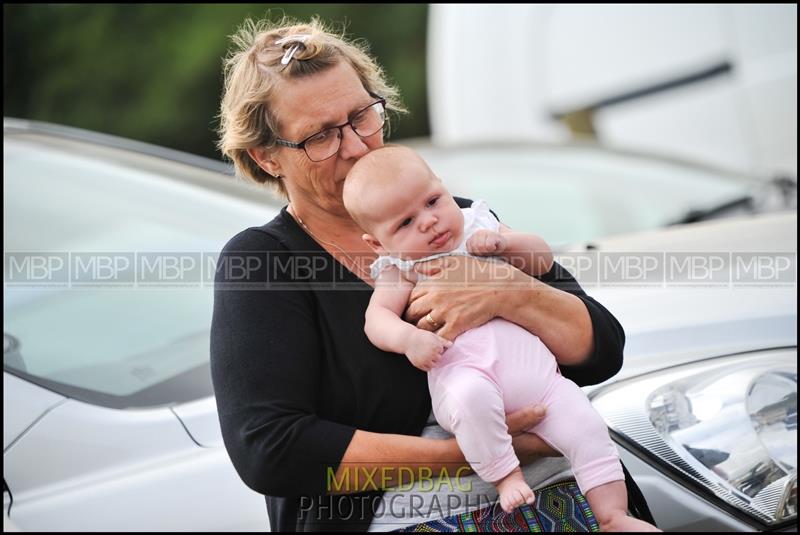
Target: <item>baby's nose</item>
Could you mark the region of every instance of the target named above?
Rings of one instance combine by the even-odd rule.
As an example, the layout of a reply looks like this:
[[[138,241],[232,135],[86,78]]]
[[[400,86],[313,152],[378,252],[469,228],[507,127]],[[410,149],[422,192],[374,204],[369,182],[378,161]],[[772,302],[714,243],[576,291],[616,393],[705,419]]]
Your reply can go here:
[[[428,230],[438,221],[434,214],[426,214],[422,219],[422,225],[421,225],[423,232]]]

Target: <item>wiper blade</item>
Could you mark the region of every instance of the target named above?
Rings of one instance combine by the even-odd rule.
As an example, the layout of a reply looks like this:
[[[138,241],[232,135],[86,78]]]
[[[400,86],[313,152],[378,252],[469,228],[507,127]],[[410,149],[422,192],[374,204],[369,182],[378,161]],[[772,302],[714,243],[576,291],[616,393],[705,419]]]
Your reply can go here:
[[[18,340],[10,334],[4,332],[4,347],[3,360],[4,368],[7,366],[17,370],[28,371],[20,352],[20,345]]]
[[[753,213],[755,206],[755,198],[751,195],[738,197],[733,199],[708,208],[700,209],[691,209],[678,220],[668,223],[668,225],[673,225],[693,223],[714,218],[726,212],[736,209],[744,208]]]
[[[778,175],[766,181],[757,189],[749,193],[708,208],[690,210],[679,219],[667,225],[692,223],[712,219],[730,211],[744,209],[751,214],[791,208],[796,208],[797,188],[797,180],[789,176]]]
[[[8,333],[4,333],[4,355],[13,351],[17,349],[19,345],[18,341],[15,337]]]

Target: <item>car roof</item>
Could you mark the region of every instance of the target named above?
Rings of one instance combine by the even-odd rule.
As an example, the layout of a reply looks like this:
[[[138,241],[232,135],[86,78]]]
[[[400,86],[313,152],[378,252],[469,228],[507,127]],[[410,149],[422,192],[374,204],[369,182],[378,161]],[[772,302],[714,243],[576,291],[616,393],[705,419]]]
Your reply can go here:
[[[273,194],[264,196],[266,187],[236,175],[232,164],[186,152],[130,139],[57,124],[5,117],[4,122],[4,140],[11,138],[45,144],[59,150],[78,153],[90,153],[92,157],[140,169],[150,170],[163,177],[213,190],[252,203],[277,205],[286,203]]]
[[[126,150],[170,160],[180,162],[225,174],[234,175],[233,166],[221,161],[177,150],[113,135],[52,123],[14,118],[4,117],[4,134],[40,134]]]

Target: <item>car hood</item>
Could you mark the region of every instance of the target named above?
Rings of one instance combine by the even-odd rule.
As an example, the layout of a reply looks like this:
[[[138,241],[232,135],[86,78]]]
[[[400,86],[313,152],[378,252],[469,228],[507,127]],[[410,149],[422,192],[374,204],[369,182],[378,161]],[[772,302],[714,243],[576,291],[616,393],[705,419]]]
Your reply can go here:
[[[4,403],[3,428],[4,451],[8,450],[13,443],[40,418],[67,399],[63,396],[40,388],[25,381],[7,372],[4,372]]]
[[[626,338],[623,370],[611,382],[666,367],[702,359],[770,348],[797,347],[796,252],[797,248],[796,211],[692,224],[658,231],[611,237],[593,242],[591,252],[578,245],[556,256],[566,264],[577,255],[591,255],[599,271],[585,270],[576,276],[587,292],[610,310],[624,327]],[[605,258],[642,258],[649,255],[664,267],[653,280],[627,283],[618,279],[604,280],[602,272]],[[676,276],[671,272],[670,261],[691,257],[703,259],[711,256],[721,259],[721,278],[696,280],[685,276]],[[778,258],[787,264],[786,276],[761,281],[736,275],[737,271],[759,256],[771,262]]]
[[[209,397],[177,405],[171,409],[180,420],[191,438],[199,445],[205,447],[223,447],[223,441],[214,397]]]
[[[564,252],[586,251],[587,247],[593,250],[619,252],[642,251],[667,252],[712,251],[725,252],[776,251],[797,251],[797,214],[795,210],[753,216],[739,217],[701,222],[642,232],[607,237],[593,241],[589,244],[577,244],[563,249]]]

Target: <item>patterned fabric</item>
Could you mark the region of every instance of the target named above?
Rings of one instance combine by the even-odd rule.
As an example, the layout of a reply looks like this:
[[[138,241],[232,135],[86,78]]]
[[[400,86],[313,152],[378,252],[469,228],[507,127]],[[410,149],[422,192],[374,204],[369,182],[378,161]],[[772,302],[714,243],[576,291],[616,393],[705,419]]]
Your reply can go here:
[[[535,506],[523,505],[509,514],[505,513],[498,502],[494,504],[472,512],[464,513],[407,527],[396,531],[405,532],[549,532],[554,531],[577,532],[599,532],[599,526],[585,498],[581,493],[576,482],[572,479],[555,483],[543,488],[535,490]]]

